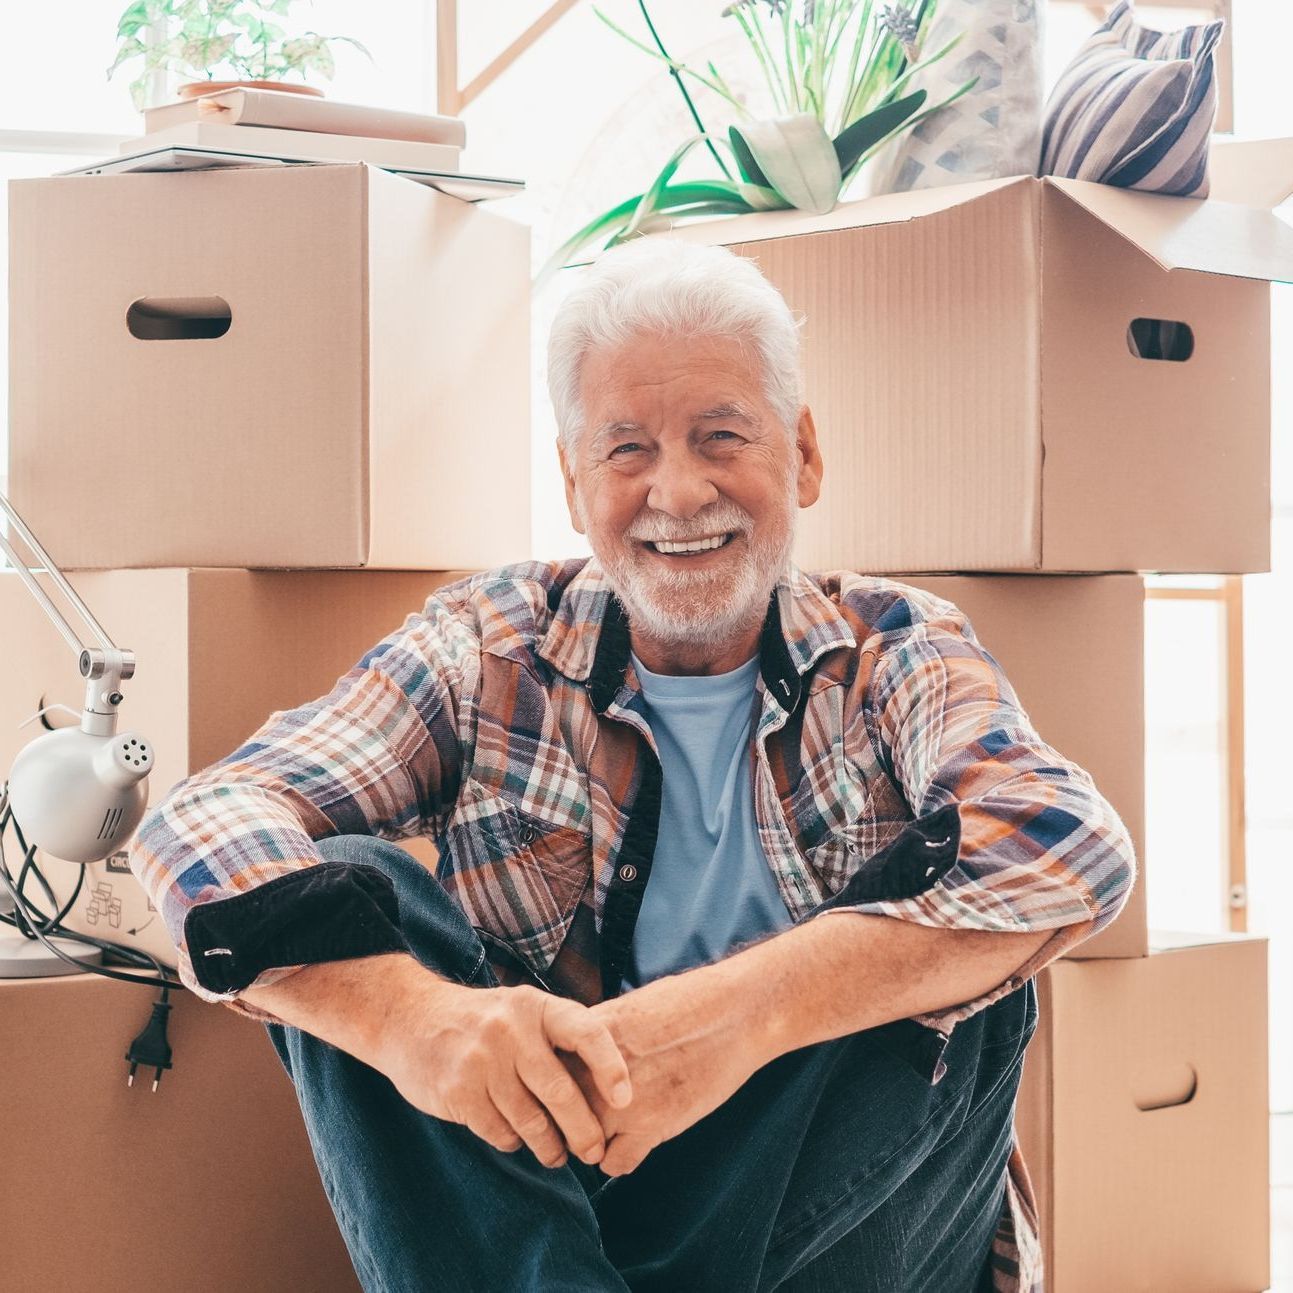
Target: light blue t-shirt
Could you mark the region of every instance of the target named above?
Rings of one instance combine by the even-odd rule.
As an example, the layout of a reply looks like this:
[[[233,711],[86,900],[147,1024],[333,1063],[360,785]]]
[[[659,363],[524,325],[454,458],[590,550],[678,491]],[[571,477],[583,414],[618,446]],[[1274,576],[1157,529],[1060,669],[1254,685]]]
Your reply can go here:
[[[634,656],[649,725],[659,751],[663,776],[661,812],[656,845],[623,984],[626,990],[662,976],[722,958],[735,946],[792,924],[758,838],[752,791],[751,739],[759,664],[757,657],[730,673],[709,676],[654,675]]]

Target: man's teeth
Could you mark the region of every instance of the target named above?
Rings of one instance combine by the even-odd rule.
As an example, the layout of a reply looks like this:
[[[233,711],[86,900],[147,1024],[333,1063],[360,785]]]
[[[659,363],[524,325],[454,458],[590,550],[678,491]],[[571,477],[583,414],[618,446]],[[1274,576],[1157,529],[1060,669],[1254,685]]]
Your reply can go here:
[[[730,538],[730,534],[724,534],[687,542],[654,541],[653,546],[659,552],[666,554],[694,553],[717,548],[725,544]]]

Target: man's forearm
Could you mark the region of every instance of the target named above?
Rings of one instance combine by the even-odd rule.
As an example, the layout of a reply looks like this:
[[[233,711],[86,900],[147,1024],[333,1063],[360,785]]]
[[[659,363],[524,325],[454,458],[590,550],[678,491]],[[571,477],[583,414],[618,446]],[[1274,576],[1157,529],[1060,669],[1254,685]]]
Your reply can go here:
[[[1052,930],[1011,933],[931,928],[889,917],[843,911],[808,921],[723,960],[683,974],[697,1013],[732,1028],[734,1011],[742,1015],[741,1034],[748,1039],[759,1065],[800,1047],[968,1002],[1006,981],[1056,931]]]
[[[371,1064],[391,1021],[408,1003],[412,994],[424,994],[444,982],[406,953],[393,953],[308,966],[269,986],[249,989],[240,995],[245,1002],[291,1026],[311,1034]]]

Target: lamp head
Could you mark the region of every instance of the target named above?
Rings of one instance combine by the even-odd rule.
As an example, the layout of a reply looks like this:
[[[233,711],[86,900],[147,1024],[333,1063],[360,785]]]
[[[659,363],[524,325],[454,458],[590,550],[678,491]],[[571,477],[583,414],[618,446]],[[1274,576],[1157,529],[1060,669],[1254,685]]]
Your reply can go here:
[[[41,734],[18,754],[9,777],[9,800],[13,816],[29,842],[53,857],[76,863],[94,862],[117,850],[141,821],[147,805],[147,777],[153,765],[152,744],[137,732],[102,735],[71,727]]]

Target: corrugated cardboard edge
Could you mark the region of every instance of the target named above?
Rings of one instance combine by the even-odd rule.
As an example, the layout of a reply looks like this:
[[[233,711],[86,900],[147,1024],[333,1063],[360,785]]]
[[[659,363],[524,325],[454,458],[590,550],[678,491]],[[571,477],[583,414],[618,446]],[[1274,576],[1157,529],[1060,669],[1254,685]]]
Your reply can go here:
[[[901,193],[886,194],[838,204],[828,213],[817,215],[793,209],[751,213],[730,217],[676,223],[659,235],[707,245],[751,243],[780,238],[902,223],[964,206],[1011,186],[1038,183],[1033,177],[1017,176]],[[594,263],[598,255],[569,264],[568,268]]]
[[[1045,377],[1047,370],[1046,356],[1045,241],[1042,192],[1039,186],[1033,190],[1031,209],[1033,223],[1034,275],[1036,284],[1034,329],[1036,340],[1033,400],[1039,450],[1034,486],[1035,511],[1034,528],[1037,573],[1056,573],[1046,571],[1046,530],[1045,497],[1047,448],[1044,392]]]
[[[370,462],[370,442],[373,413],[371,391],[371,347],[373,342],[371,324],[371,257],[370,198],[372,170],[366,163],[360,163],[353,169],[360,188],[360,226],[362,233],[357,250],[360,260],[360,312],[362,332],[365,342],[361,350],[361,406],[363,410],[363,427],[355,442],[357,447],[357,475],[359,495],[358,550],[362,555],[360,566],[368,566],[372,559],[372,523],[373,507]]]
[[[1054,1191],[1053,1155],[1045,1150],[1052,1142],[1054,1089],[1051,1059],[1053,1053],[1053,992],[1049,969],[1045,969],[1035,979],[1039,1011],[1038,1026],[1025,1053],[1025,1065],[1016,1106],[1016,1136],[1033,1188],[1040,1221],[1043,1267],[1053,1250],[1052,1218]]]

